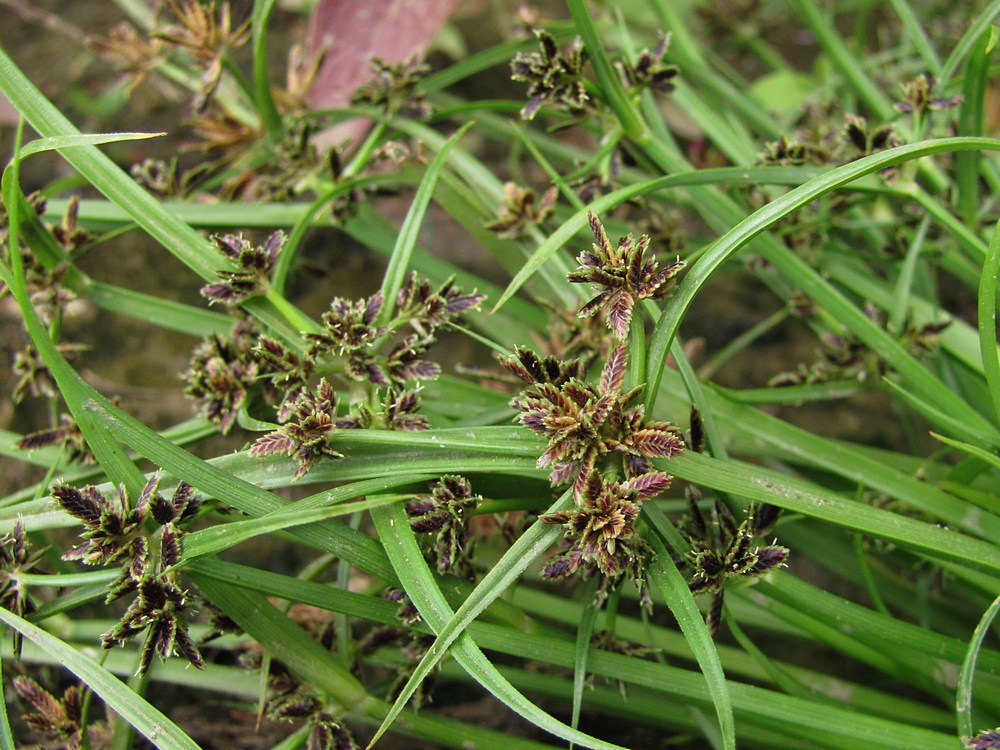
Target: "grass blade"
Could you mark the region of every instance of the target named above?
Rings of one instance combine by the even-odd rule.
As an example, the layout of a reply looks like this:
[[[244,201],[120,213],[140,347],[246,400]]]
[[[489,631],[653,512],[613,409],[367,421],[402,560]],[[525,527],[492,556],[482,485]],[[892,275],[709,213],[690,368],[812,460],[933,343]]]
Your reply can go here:
[[[963,662],[956,693],[956,712],[958,731],[962,742],[967,743],[975,734],[972,722],[972,687],[975,675],[977,661],[984,640],[994,620],[1000,611],[1000,597],[998,597],[987,610],[976,627],[968,646],[968,652]]]
[[[717,715],[722,736],[723,747],[727,750],[735,750],[735,726],[731,699],[715,644],[687,583],[677,568],[662,540],[654,534],[651,538],[655,553],[649,564],[650,582],[655,585],[677,621],[704,675]]]
[[[431,200],[438,179],[451,151],[463,135],[474,123],[470,122],[460,128],[456,134],[451,137],[439,151],[425,173],[398,235],[384,278],[381,289],[383,303],[377,320],[383,324],[392,318],[395,311],[396,298],[405,278],[424,217]]]
[[[506,585],[487,585],[486,579],[477,587],[476,593],[488,589],[487,602],[474,601],[473,606],[482,602],[482,607],[469,606],[469,597],[457,613],[453,613],[430,573],[410,528],[405,511],[401,506],[388,506],[373,510],[372,518],[406,592],[424,619],[439,636],[425,655],[387,716],[372,742],[376,741],[402,709],[415,688],[449,647],[453,646],[452,653],[469,674],[514,711],[549,733],[594,750],[622,750],[616,745],[595,739],[560,722],[539,709],[512,687],[486,658],[465,631],[465,626],[491,601],[503,591]],[[514,577],[544,550],[561,532],[558,528],[548,527],[531,535],[531,530],[543,524],[537,523],[516,542],[528,554],[518,554],[512,563],[514,567],[527,557],[529,562],[513,573]],[[494,576],[502,581],[504,572],[511,573],[512,567]],[[571,502],[568,493],[559,502]],[[513,546],[504,557],[512,557]],[[525,544],[520,544],[530,533],[531,537]],[[464,617],[466,611],[472,613],[472,617]]]
[[[1000,222],[994,229],[980,279],[978,299],[978,316],[979,338],[983,372],[993,404],[996,421],[1000,424],[1000,354],[997,347],[997,305],[996,300],[998,280],[1000,276]]]
[[[253,87],[256,106],[265,127],[270,137],[276,140],[282,136],[282,121],[272,96],[268,70],[267,50],[268,20],[275,5],[275,0],[255,0],[252,15],[251,25],[253,57]]]
[[[658,390],[667,354],[680,323],[695,297],[716,270],[755,237],[806,204],[863,176],[891,165],[943,152],[980,149],[1000,151],[1000,141],[983,138],[948,138],[902,146],[860,159],[827,172],[784,194],[742,221],[718,240],[687,272],[656,325],[650,344],[650,371],[647,376],[646,407],[650,413]],[[782,271],[794,273],[796,282],[825,308],[844,323],[899,371],[921,395],[990,432],[994,432],[1000,441],[1000,432],[953,393],[947,389],[890,337],[876,327],[851,303],[838,294],[807,266],[776,245],[767,255],[769,259],[779,253]]]
[[[166,716],[139,696],[112,674],[91,658],[31,623],[0,607],[0,621],[18,632],[26,639],[57,659],[59,663],[90,687],[106,704],[144,736],[156,747],[162,750],[200,750],[198,745]]]

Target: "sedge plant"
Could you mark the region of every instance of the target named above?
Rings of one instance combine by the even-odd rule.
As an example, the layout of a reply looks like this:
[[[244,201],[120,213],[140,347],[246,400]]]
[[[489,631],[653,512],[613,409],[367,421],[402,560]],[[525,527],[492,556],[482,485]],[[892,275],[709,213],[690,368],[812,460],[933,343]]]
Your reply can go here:
[[[268,68],[285,17],[302,11],[259,0],[245,19],[227,2],[168,1],[157,12],[120,0],[127,20],[90,44],[126,74],[108,88],[120,95],[102,131],[86,134],[36,87],[32,69],[0,49],[0,89],[20,115],[6,142],[0,268],[12,419],[0,435],[7,484],[0,499],[0,601],[4,686],[0,749],[49,742],[61,746],[195,748],[207,743],[177,710],[207,694],[279,729],[273,747],[350,748],[389,743],[454,748],[1000,748],[1000,655],[992,628],[1000,585],[1000,355],[997,344],[999,142],[989,112],[996,1],[971,11],[927,2],[738,4],[721,2],[601,4],[569,0],[546,16],[495,5],[493,39],[450,63],[373,59],[347,107],[318,111],[307,94],[323,59],[296,57],[283,86]],[[148,384],[95,377],[91,358],[116,350],[115,328],[80,325],[81,309],[183,341],[189,354],[169,389],[185,398],[171,419],[143,414],[128,392]],[[179,111],[157,134],[127,125],[128,101],[153,80]],[[131,285],[111,272],[131,241],[152,243],[157,271]],[[179,157],[134,157],[184,127],[190,138]],[[330,143],[337,125],[362,118],[361,135]],[[164,354],[150,346],[139,353],[156,370]],[[71,176],[46,174],[55,154]]]

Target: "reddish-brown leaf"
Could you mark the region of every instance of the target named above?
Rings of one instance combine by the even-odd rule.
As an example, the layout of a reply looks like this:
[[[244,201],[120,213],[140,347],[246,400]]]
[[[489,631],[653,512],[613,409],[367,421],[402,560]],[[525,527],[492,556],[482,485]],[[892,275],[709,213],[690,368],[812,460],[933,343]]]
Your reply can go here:
[[[308,36],[309,56],[329,48],[307,96],[315,109],[341,108],[349,105],[352,93],[370,80],[370,64],[373,57],[379,57],[389,64],[401,63],[415,56],[421,57],[440,28],[458,4],[458,0],[381,0],[377,2],[358,2],[354,0],[319,0],[311,15]],[[322,139],[331,146],[350,138],[356,143],[371,124],[365,120],[353,120],[335,128]]]

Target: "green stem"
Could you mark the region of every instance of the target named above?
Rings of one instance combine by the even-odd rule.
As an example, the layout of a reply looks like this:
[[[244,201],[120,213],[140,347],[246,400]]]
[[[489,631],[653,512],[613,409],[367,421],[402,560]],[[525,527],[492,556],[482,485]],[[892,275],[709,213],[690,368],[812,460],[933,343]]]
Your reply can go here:
[[[274,140],[278,140],[282,134],[282,121],[273,98],[268,73],[268,64],[266,52],[267,40],[267,23],[275,4],[275,0],[255,0],[252,20],[253,71],[253,93],[258,111],[269,136]]]
[[[297,331],[301,333],[307,332],[316,333],[321,331],[319,324],[300,310],[275,289],[272,287],[267,290],[265,297],[278,311],[284,319]]]
[[[620,122],[627,137],[637,142],[646,141],[649,137],[649,131],[638,110],[637,106],[623,86],[619,76],[605,50],[587,6],[586,0],[568,0],[567,4],[572,19],[583,41],[591,63],[596,73],[601,90],[608,104]]]

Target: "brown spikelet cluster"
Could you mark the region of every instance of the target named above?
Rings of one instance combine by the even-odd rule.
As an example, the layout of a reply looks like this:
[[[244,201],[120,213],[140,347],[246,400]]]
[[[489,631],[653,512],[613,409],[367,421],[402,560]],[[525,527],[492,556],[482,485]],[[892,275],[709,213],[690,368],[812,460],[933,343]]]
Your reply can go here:
[[[129,594],[137,595],[114,628],[101,636],[104,649],[119,645],[144,632],[147,634],[141,653],[139,672],[146,673],[155,654],[164,659],[177,652],[198,668],[204,666],[199,650],[188,633],[185,612],[190,606],[188,593],[180,585],[179,573],[172,569],[180,560],[183,531],[180,525],[197,515],[200,504],[191,486],[183,482],[179,483],[169,500],[157,493],[158,477],[154,477],[146,485],[134,505],[123,486],[110,498],[91,485],[78,490],[65,484],[52,488],[52,495],[64,510],[83,524],[82,543],[65,554],[63,559],[80,561],[92,565],[120,564],[121,572],[111,585],[106,600],[110,602]],[[147,534],[146,523],[150,519],[160,526],[154,534]]]
[[[644,299],[658,299],[668,296],[672,290],[677,276],[686,264],[679,260],[661,269],[656,260],[646,256],[650,240],[649,235],[642,235],[637,242],[631,234],[623,237],[616,246],[612,244],[599,218],[593,213],[589,213],[590,226],[596,240],[591,251],[582,253],[578,258],[580,269],[567,275],[570,281],[578,283],[590,283],[600,291],[578,311],[581,317],[588,317],[602,310],[606,315],[608,324],[620,341],[626,338],[634,307],[637,302]]]

